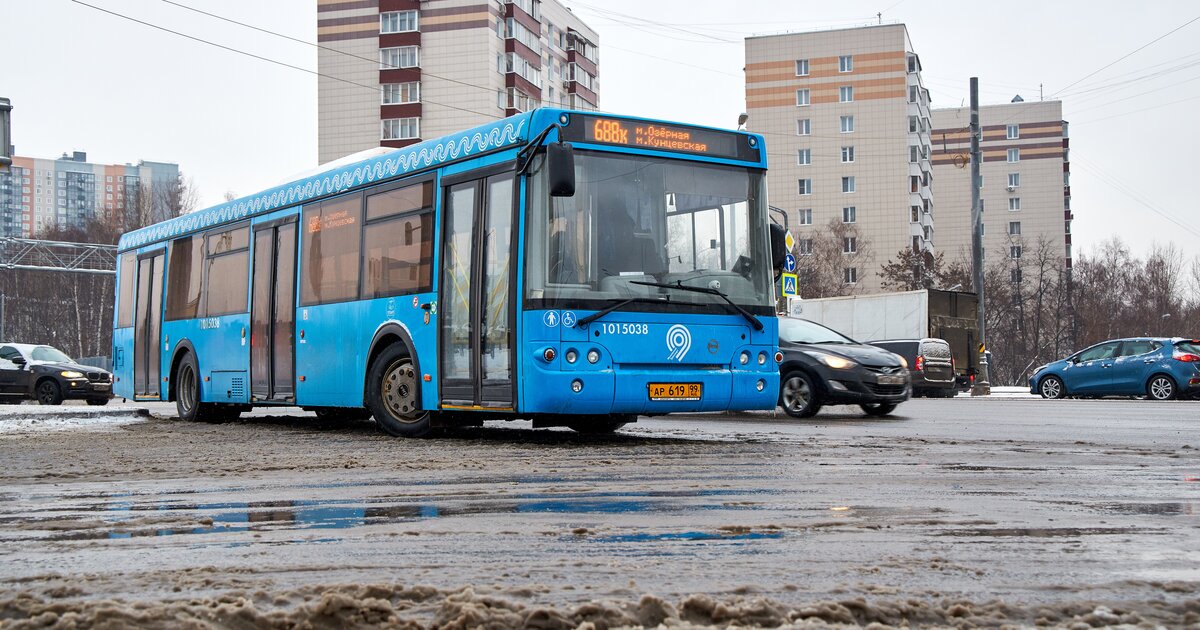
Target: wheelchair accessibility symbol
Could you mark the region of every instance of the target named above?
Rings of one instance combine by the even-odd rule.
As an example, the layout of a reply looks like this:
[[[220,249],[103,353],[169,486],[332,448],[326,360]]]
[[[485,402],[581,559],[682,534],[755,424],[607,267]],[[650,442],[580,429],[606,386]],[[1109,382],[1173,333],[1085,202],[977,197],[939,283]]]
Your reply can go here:
[[[576,316],[572,311],[567,311],[562,313],[561,321],[563,326],[569,328],[575,326],[577,321]]]

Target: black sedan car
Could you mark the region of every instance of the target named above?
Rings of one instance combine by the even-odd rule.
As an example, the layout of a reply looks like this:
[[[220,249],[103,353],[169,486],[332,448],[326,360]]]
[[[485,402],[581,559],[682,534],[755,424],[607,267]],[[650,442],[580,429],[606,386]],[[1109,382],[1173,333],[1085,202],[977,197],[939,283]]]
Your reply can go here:
[[[782,352],[780,405],[788,415],[799,418],[812,417],[826,404],[858,404],[868,415],[883,416],[892,412],[898,404],[908,399],[910,394],[910,377],[905,361],[901,356],[877,347],[860,343],[824,326],[804,319],[781,317],[779,321],[780,348]]]
[[[42,405],[56,405],[67,399],[82,399],[93,405],[104,405],[111,399],[113,378],[110,372],[94,367],[79,364],[64,353],[52,346],[10,343],[0,343],[0,403],[18,403],[26,399],[36,399]]]

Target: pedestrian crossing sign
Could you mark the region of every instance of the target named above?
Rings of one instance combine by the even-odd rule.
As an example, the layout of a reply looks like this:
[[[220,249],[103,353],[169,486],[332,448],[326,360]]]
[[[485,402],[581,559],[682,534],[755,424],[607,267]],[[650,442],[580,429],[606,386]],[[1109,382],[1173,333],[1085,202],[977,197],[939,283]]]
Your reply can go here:
[[[782,292],[783,296],[798,297],[798,278],[797,274],[783,273],[785,274],[781,274],[782,280]]]

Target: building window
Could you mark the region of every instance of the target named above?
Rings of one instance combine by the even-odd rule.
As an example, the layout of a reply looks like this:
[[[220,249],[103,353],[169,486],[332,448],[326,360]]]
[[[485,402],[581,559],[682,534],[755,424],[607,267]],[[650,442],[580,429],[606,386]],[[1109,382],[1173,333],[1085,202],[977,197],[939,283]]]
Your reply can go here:
[[[849,133],[854,132],[855,128],[853,115],[840,116],[840,131],[843,133]]]
[[[384,34],[416,31],[418,28],[418,14],[416,10],[410,10],[408,11],[385,12],[380,14],[380,33]]]
[[[797,135],[806,136],[811,134],[811,119],[797,119]]]
[[[1020,187],[1020,173],[1009,173],[1008,176],[1008,188],[1016,188]]]
[[[1010,279],[1012,283],[1017,284],[1021,283],[1022,279],[1021,269],[1017,268],[1010,270]]]
[[[800,256],[811,256],[813,252],[813,242],[811,238],[804,239],[797,240],[797,251]]]
[[[811,149],[807,148],[798,150],[798,165],[805,166],[811,164]]]
[[[919,251],[922,249],[921,244],[921,237],[914,235],[912,238],[912,251]]]
[[[919,116],[909,116],[909,133],[916,133],[920,130]]]
[[[801,59],[795,61],[796,72],[796,76],[809,76],[809,59]]]
[[[382,104],[400,104],[417,103],[420,99],[420,84],[417,82],[385,84],[382,87]]]
[[[855,160],[855,152],[853,146],[842,146],[841,149],[841,163],[853,163]]]
[[[918,103],[919,87],[915,86],[909,86],[908,103]]]
[[[419,62],[418,46],[406,46],[402,47],[386,48],[380,49],[380,69],[392,69],[417,67]]]
[[[848,72],[852,72],[853,68],[853,60],[851,55],[839,56],[839,72],[847,73]]]
[[[1020,245],[1011,245],[1010,248],[1010,259],[1020,259],[1021,257],[1022,249]]]
[[[844,282],[847,284],[853,284],[857,283],[857,268],[851,267],[849,268],[844,268]]]
[[[800,89],[796,91],[796,100],[797,106],[806,106],[810,105],[810,89]]]
[[[1008,233],[1010,235],[1021,235],[1021,224],[1018,220],[1009,222]]]
[[[857,249],[856,237],[843,237],[843,253],[850,254],[856,253]]]
[[[798,179],[798,195],[808,195],[812,194],[812,188],[811,179]]]
[[[843,223],[851,224],[856,223],[856,206],[851,206],[849,207],[843,207]]]
[[[1021,201],[1019,197],[1009,198],[1009,211],[1017,211],[1021,210]]]
[[[841,86],[839,89],[839,102],[853,102],[854,98],[853,91],[853,86]]]
[[[847,176],[842,178],[842,193],[852,193],[856,192],[856,184],[854,176]]]
[[[1019,124],[1010,124],[1006,126],[1007,134],[1007,139],[1019,139]]]
[[[798,210],[798,221],[800,225],[813,225],[813,212],[811,208],[807,209],[802,209]]]
[[[1020,152],[1019,148],[1011,148],[1007,150],[1007,161],[1010,163],[1014,163],[1019,162],[1020,158]]]
[[[381,140],[414,139],[419,138],[419,119],[415,117],[410,118],[386,119],[381,121],[382,129]]]
[[[913,205],[915,206],[910,206],[910,220],[912,223],[916,223],[920,221],[921,207]]]
[[[908,146],[910,150],[909,163],[917,163],[920,158],[920,147],[913,145]]]
[[[921,180],[920,176],[915,176],[910,176],[910,193],[918,193],[920,190]]]

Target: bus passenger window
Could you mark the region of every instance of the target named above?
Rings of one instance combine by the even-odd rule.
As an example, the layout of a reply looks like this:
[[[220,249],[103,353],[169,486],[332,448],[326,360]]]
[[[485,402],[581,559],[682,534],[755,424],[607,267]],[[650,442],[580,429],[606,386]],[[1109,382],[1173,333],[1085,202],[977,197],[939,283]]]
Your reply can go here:
[[[203,235],[179,238],[171,244],[168,271],[168,280],[166,302],[166,320],[194,319],[200,315],[199,310],[203,259],[204,255]]]
[[[208,235],[207,284],[204,297],[206,303],[204,315],[209,317],[234,313],[247,312],[248,260],[249,227],[240,228]]]
[[[360,228],[362,213],[362,195],[352,195],[317,205],[306,207],[303,214],[303,235],[301,304],[305,306],[350,300],[358,295],[360,263]]]
[[[117,307],[117,328],[133,327],[134,294],[136,265],[136,253],[131,252],[121,256],[121,268],[119,282],[119,295]]]
[[[363,258],[363,299],[431,291],[432,285],[433,212],[425,212],[369,223],[366,228]]]

